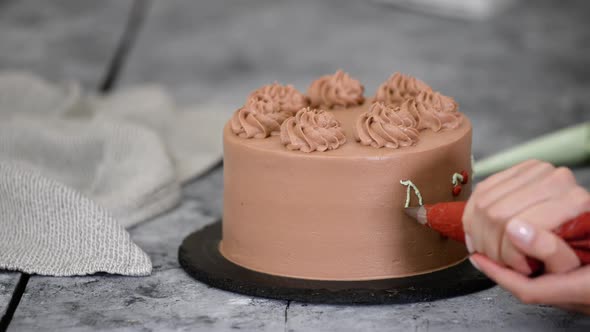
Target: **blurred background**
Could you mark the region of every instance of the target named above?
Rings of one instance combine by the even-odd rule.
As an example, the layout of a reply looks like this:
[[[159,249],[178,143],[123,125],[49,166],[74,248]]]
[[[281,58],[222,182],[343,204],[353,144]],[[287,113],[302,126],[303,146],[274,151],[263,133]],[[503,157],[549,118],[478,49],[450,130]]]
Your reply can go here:
[[[167,86],[180,103],[217,103],[233,109],[241,105],[248,93],[261,85],[273,82],[292,83],[303,92],[316,77],[342,68],[365,84],[367,96],[372,95],[379,84],[396,70],[417,76],[445,94],[455,97],[474,124],[474,155],[481,157],[550,131],[590,119],[590,26],[588,1],[458,0],[369,0],[295,1],[235,0],[195,1],[181,0],[137,1],[142,8],[129,20],[134,2],[127,0],[83,1],[67,0],[38,2],[29,0],[0,0],[0,69],[15,68],[31,70],[51,80],[80,79],[89,89],[99,86],[123,32],[131,27],[137,30],[116,77],[117,86],[156,82]]]

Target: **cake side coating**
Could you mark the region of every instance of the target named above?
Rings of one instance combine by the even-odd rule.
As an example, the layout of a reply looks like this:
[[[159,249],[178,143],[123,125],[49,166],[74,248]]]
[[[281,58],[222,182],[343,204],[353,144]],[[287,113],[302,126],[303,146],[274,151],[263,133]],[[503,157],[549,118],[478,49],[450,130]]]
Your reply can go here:
[[[332,75],[323,76],[312,82],[305,97],[292,87],[275,84],[260,88],[250,95],[245,106],[237,111],[224,129],[224,202],[223,237],[219,250],[230,261],[250,269],[270,274],[315,280],[366,280],[408,276],[426,273],[460,263],[467,255],[464,246],[447,239],[409,219],[404,212],[404,206],[467,199],[471,191],[465,180],[457,183],[457,174],[465,174],[461,179],[467,179],[471,173],[471,122],[460,113],[454,100],[435,91],[425,83],[410,76],[396,73],[380,86],[374,98],[365,99],[362,84],[341,70]]]
[[[371,100],[360,106],[332,112],[346,133],[348,142],[335,150],[308,153],[287,150],[275,135],[261,140],[241,138],[233,134],[227,125],[224,131],[224,202],[223,237],[220,249],[224,256],[235,263],[259,272],[292,277],[326,280],[361,280],[408,276],[444,268],[462,261],[467,254],[463,246],[441,237],[433,231],[411,221],[403,212],[407,188],[400,184],[400,180],[410,179],[419,189],[426,203],[466,199],[471,191],[467,185],[458,197],[452,195],[452,175],[463,170],[471,174],[471,123],[465,118],[457,129],[437,132],[425,129],[416,145],[395,149],[378,149],[355,142],[353,130],[358,117],[370,108]],[[414,196],[411,205],[418,204]]]

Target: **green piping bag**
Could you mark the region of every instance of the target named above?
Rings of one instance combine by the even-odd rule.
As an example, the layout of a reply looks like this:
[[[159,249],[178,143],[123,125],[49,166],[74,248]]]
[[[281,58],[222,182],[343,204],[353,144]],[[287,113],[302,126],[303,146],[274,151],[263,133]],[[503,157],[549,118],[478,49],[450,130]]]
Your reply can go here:
[[[474,169],[475,176],[482,177],[501,171],[521,162],[530,159],[535,159],[547,161],[557,166],[578,166],[590,161],[590,121],[585,123],[566,128],[549,134],[544,135],[530,141],[475,162]]]

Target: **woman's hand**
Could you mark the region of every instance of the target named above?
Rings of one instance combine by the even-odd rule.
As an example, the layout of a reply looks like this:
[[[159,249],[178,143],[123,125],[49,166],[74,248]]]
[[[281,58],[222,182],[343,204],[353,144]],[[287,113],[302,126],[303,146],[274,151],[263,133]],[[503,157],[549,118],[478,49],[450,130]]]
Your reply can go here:
[[[476,253],[469,258],[477,268],[491,278],[499,285],[513,294],[521,301],[528,304],[544,304],[556,306],[567,310],[580,312],[590,316],[590,266],[585,266],[575,270],[565,273],[547,274],[534,278],[529,278],[515,271],[500,265],[485,256]]]
[[[553,281],[567,284],[584,297],[583,304],[590,304],[590,281],[584,281],[590,279],[590,270],[584,268],[572,271],[580,266],[579,260],[571,248],[551,231],[558,226],[584,212],[590,211],[590,193],[577,184],[571,171],[566,168],[556,168],[549,163],[531,160],[488,178],[477,186],[467,204],[463,219],[467,245],[470,252],[482,254],[472,256],[472,261],[494,280],[526,302],[556,304],[561,300],[547,292],[559,293],[564,285],[552,284]],[[525,256],[532,257],[544,262],[546,272],[556,274],[533,279],[525,277],[532,272],[526,262]],[[542,291],[535,287],[550,288]],[[572,278],[568,282],[561,278]],[[579,299],[570,303],[580,303]]]

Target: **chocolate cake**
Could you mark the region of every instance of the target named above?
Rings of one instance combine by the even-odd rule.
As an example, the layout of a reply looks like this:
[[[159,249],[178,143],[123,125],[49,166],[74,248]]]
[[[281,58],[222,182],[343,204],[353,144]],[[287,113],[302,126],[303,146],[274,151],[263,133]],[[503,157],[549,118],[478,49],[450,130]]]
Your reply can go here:
[[[313,81],[305,95],[289,85],[271,84],[253,92],[224,128],[224,201],[221,252],[225,258],[245,268],[273,275],[320,280],[368,280],[409,276],[431,272],[460,263],[467,255],[464,247],[412,221],[404,214],[403,207],[443,201],[466,200],[470,192],[471,158],[471,123],[458,109],[457,103],[414,77],[397,73],[384,82],[371,97],[365,97],[363,84],[341,71]]]

